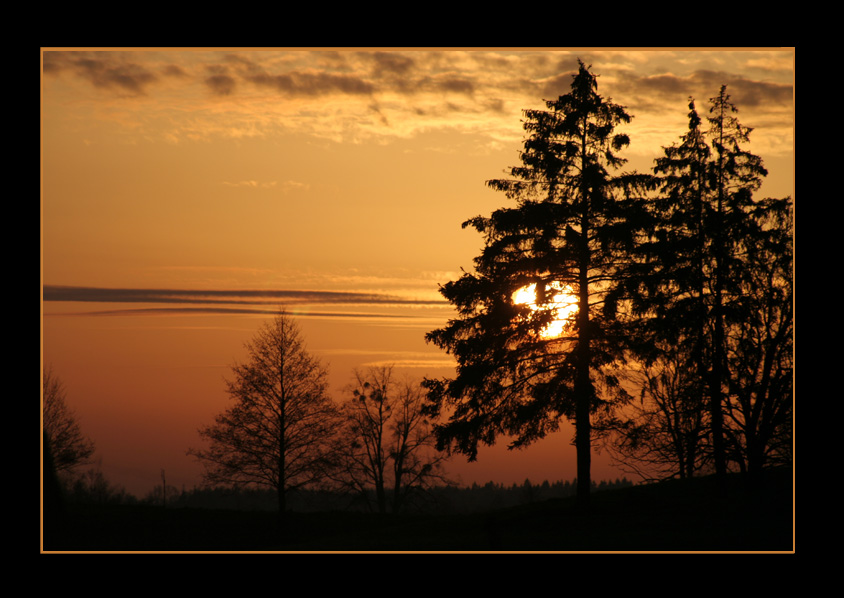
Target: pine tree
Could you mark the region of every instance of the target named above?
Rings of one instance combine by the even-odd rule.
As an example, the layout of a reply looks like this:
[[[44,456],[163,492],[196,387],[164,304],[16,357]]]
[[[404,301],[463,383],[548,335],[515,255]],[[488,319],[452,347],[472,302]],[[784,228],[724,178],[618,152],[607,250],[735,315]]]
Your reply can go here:
[[[427,339],[456,356],[458,367],[455,379],[426,380],[431,413],[449,418],[436,427],[440,448],[450,447],[475,460],[479,443],[491,445],[500,434],[513,436],[510,448],[522,447],[558,429],[561,416],[574,420],[579,500],[586,504],[590,489],[592,414],[628,397],[610,368],[619,359],[623,336],[618,311],[617,282],[624,276],[626,260],[636,242],[636,226],[645,215],[637,190],[650,177],[610,174],[626,162],[615,154],[629,144],[629,137],[614,130],[632,119],[623,107],[601,97],[597,92],[597,77],[580,61],[569,93],[546,103],[547,110],[526,110],[524,127],[528,134],[521,157],[522,165],[510,169],[511,178],[488,181],[488,185],[516,201],[517,207],[499,209],[489,217],[475,217],[466,222],[485,236],[485,248],[475,260],[475,271],[443,286],[440,292],[457,308],[458,316],[441,329],[428,333]]]

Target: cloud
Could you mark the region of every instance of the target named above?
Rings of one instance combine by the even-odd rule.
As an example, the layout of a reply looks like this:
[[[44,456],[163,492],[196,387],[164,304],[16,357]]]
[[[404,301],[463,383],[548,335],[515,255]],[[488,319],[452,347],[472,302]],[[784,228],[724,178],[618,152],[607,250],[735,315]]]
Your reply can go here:
[[[409,137],[421,131],[444,129],[482,134],[493,140],[516,143],[522,134],[518,124],[522,108],[543,108],[543,102],[568,92],[578,56],[598,74],[600,93],[627,107],[638,123],[647,123],[655,139],[683,123],[688,95],[697,98],[700,112],[724,83],[737,106],[755,109],[755,123],[779,119],[781,128],[791,126],[786,117],[794,94],[789,77],[794,55],[772,52],[564,51],[528,50],[397,50],[348,50],[140,52],[44,51],[44,75],[55,76],[65,73],[126,96],[152,94],[159,80],[164,94],[160,102],[150,102],[137,118],[174,123],[167,138],[204,138],[219,134],[233,137],[269,135],[276,131],[299,132],[337,141]],[[191,105],[191,118],[174,118],[169,111]],[[214,99],[237,98],[222,114]],[[146,121],[127,125],[151,137]],[[635,151],[648,152],[660,141],[637,144]]]
[[[287,180],[282,185],[282,191],[286,193],[294,191],[307,191],[310,189],[310,185],[307,183],[302,183],[297,181],[291,180]]]
[[[305,192],[310,190],[310,184],[292,180],[288,180],[283,182],[279,185],[278,181],[270,181],[262,182],[254,180],[245,180],[236,182],[224,181],[220,184],[227,187],[259,189],[268,189],[279,188],[283,194],[294,192]]]
[[[223,96],[231,95],[235,91],[236,85],[236,81],[234,77],[230,76],[225,68],[216,65],[208,68],[209,75],[204,78],[203,82],[214,95]]]
[[[116,90],[132,96],[146,95],[147,87],[158,80],[158,76],[143,65],[127,60],[125,53],[115,52],[48,52],[43,55],[45,74],[56,75],[68,71],[88,81],[96,87],[105,89]]]
[[[394,52],[374,52],[365,54],[369,58],[375,63],[375,74],[380,75],[386,72],[399,75],[405,75],[416,67],[416,60],[407,54],[401,54]]]
[[[453,357],[435,353],[414,351],[399,351],[356,349],[344,348],[346,349],[321,349],[317,351],[320,355],[328,357],[339,356],[349,356],[356,357],[366,360],[361,363],[361,367],[368,367],[393,366],[397,368],[414,368],[446,367],[450,368],[455,366],[456,361]]]
[[[292,95],[314,96],[329,93],[341,93],[353,95],[368,95],[373,93],[375,89],[372,84],[356,76],[321,72],[291,72],[275,75],[264,73],[249,75],[245,78],[259,87],[268,87],[280,92]]]
[[[177,65],[173,64],[169,64],[162,67],[161,72],[165,75],[169,77],[187,78],[189,75],[183,68]]]
[[[49,313],[44,316],[134,316],[157,315],[273,315],[278,313],[278,308],[256,308],[244,307],[240,308],[220,307],[179,307],[175,308],[144,308],[122,309],[90,311],[82,313]],[[343,312],[315,312],[303,310],[292,309],[288,311],[293,317],[361,319],[389,320],[415,318],[420,316],[404,314],[365,313]]]
[[[457,363],[456,359],[452,358],[441,358],[439,359],[411,360],[381,360],[362,363],[360,367],[378,367],[393,366],[397,368],[419,369],[442,368],[453,368]]]
[[[698,69],[687,75],[681,76],[671,73],[664,73],[646,76],[640,76],[633,73],[620,74],[617,87],[618,95],[622,94],[640,98],[640,103],[649,104],[656,102],[662,102],[668,105],[674,101],[682,102],[689,96],[695,97],[701,105],[710,98],[718,95],[721,85],[725,85],[734,102],[739,106],[756,106],[762,104],[785,106],[793,99],[793,85],[752,80],[743,76],[721,71]]]
[[[343,94],[355,96],[389,93],[404,95],[429,92],[442,93],[473,94],[478,87],[473,75],[465,72],[465,67],[454,66],[454,58],[445,53],[423,53],[421,60],[415,52],[367,51],[343,53],[308,52],[297,55],[308,60],[307,67],[282,63],[260,62],[261,56],[230,54],[224,58],[226,64],[207,67],[226,70],[231,66],[239,79],[261,88],[268,88],[291,96],[310,97],[328,94]]]
[[[433,80],[432,83],[437,90],[464,94],[471,94],[475,89],[475,84],[470,79],[453,75],[448,75]]]
[[[252,180],[246,180],[242,181],[236,182],[223,181],[221,184],[228,187],[243,187],[260,189],[273,188],[277,186],[277,181],[263,182]],[[307,184],[297,183],[294,181],[289,181],[284,183],[284,190],[285,192],[290,188],[307,188]]]
[[[446,302],[439,301],[408,299],[386,294],[353,292],[294,290],[194,290],[172,289],[119,289],[111,288],[45,285],[43,289],[43,301],[48,302],[59,301],[121,303],[181,303],[204,304],[276,304],[280,301],[296,304],[398,305],[440,305]]]

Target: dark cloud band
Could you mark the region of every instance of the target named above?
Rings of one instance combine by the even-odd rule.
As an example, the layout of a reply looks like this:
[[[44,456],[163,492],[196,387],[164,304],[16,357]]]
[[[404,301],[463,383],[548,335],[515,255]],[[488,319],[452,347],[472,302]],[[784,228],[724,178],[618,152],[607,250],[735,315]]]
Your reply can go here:
[[[278,314],[278,309],[260,308],[190,307],[179,307],[175,308],[142,308],[90,311],[82,313],[56,313],[44,314],[48,316],[132,316],[165,315],[270,315]],[[399,319],[416,318],[420,316],[402,314],[331,312],[316,312],[308,310],[294,309],[288,311],[295,317],[333,318],[356,319]]]
[[[282,302],[294,304],[352,304],[375,305],[443,305],[445,301],[408,299],[384,294],[369,293],[297,290],[195,290],[173,289],[126,289],[72,286],[44,285],[43,290],[43,301],[126,303],[230,304],[270,304]]]

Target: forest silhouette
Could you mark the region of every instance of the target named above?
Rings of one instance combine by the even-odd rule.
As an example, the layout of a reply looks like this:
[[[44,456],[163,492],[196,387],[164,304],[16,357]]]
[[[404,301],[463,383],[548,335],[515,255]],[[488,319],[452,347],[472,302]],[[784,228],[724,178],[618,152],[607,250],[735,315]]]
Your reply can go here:
[[[741,124],[725,85],[709,101],[708,117],[700,117],[694,98],[688,98],[688,129],[662,151],[650,173],[625,172],[622,152],[633,140],[617,130],[633,118],[624,107],[598,95],[598,77],[580,60],[569,93],[547,102],[545,110],[525,110],[522,163],[487,185],[505,195],[512,205],[462,223],[480,233],[484,244],[472,271],[440,287],[457,315],[425,338],[457,359],[454,378],[398,380],[389,367],[355,372],[342,404],[327,396],[326,368],[309,352],[294,318],[282,310],[247,343],[248,361],[234,366],[226,385],[231,406],[199,430],[200,445],[187,451],[205,467],[204,487],[185,492],[162,483],[141,500],[115,488],[93,469],[80,473],[94,446],[77,432],[71,411],[63,417],[77,435],[68,442],[44,429],[42,550],[469,550],[701,550],[793,551],[793,207],[791,198],[755,198],[767,172],[760,158],[747,150],[751,129]],[[447,477],[447,460],[457,453],[477,460],[479,447],[505,439],[513,449],[525,447],[558,430],[565,420],[573,422],[578,476],[571,482],[460,487]],[[651,484],[594,482],[590,458],[596,445],[608,451],[622,469]]]

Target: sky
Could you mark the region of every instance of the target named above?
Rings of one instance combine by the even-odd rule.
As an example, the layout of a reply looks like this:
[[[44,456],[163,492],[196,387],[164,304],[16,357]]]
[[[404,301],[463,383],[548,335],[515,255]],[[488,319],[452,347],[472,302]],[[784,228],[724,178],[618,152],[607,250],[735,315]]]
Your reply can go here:
[[[624,171],[648,171],[657,157],[686,131],[689,96],[702,116],[724,83],[744,125],[754,128],[747,149],[761,156],[770,173],[757,197],[794,196],[794,50],[789,48],[729,49],[491,49],[485,48],[159,49],[42,48],[41,197],[42,364],[60,377],[84,433],[95,442],[97,465],[111,482],[141,497],[166,475],[168,485],[189,489],[201,483],[201,466],[185,453],[200,443],[197,431],[228,405],[224,382],[233,364],[245,359],[244,345],[282,304],[299,322],[309,350],[329,367],[332,397],[342,401],[354,368],[395,363],[396,372],[417,378],[453,375],[455,361],[423,338],[456,314],[438,293],[438,286],[459,277],[482,248],[481,236],[462,222],[510,204],[508,198],[484,185],[517,164],[523,138],[522,110],[544,108],[544,102],[568,92],[580,58],[598,77],[599,93],[632,113]],[[476,463],[455,455],[448,469],[463,484],[542,482],[575,478],[572,427],[565,423],[559,432],[522,451],[506,451],[506,440],[480,452]],[[593,455],[593,480],[627,477],[602,453]]]

